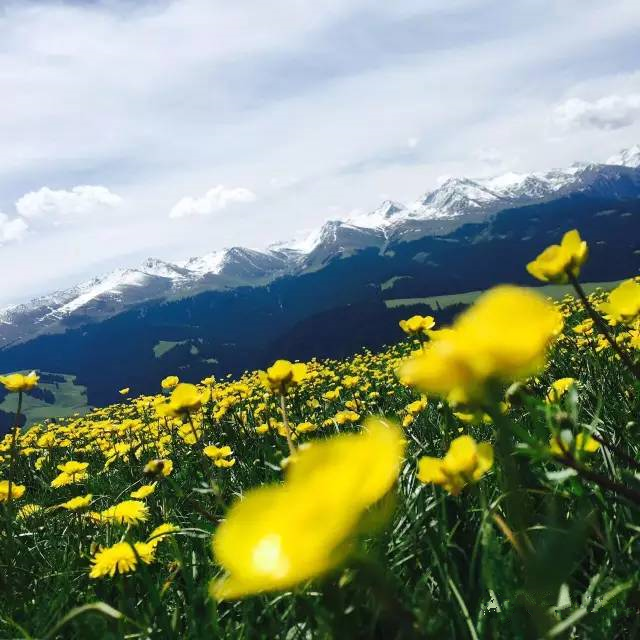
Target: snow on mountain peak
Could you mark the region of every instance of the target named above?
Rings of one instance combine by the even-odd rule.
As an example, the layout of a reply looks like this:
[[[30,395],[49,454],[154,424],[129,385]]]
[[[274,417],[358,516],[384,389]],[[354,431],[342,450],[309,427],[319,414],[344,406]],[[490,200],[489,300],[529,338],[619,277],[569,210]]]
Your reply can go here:
[[[226,255],[226,250],[212,252],[198,257],[193,257],[185,261],[178,263],[178,266],[198,276],[209,274],[218,274],[223,266]]]
[[[140,267],[138,270],[148,275],[166,278],[173,280],[183,280],[187,275],[181,270],[180,270],[178,265],[167,262],[159,259],[149,258]]]
[[[449,178],[438,188],[424,195],[420,203],[426,207],[441,212],[445,215],[458,215],[495,203],[500,200],[501,196],[479,182],[466,178]]]
[[[20,339],[61,322],[76,312],[80,318],[109,316],[133,304],[169,296],[176,292],[199,291],[204,283],[219,281],[222,286],[261,281],[287,273],[296,273],[325,264],[332,259],[363,248],[380,247],[391,240],[412,237],[413,229],[442,228],[422,224],[428,221],[464,220],[497,212],[501,209],[539,202],[558,196],[591,189],[618,198],[640,190],[640,145],[634,145],[609,158],[605,164],[576,163],[566,168],[526,173],[511,172],[488,178],[450,178],[409,206],[388,199],[369,213],[353,213],[342,220],[331,220],[310,233],[291,242],[278,243],[264,250],[245,249],[238,247],[216,251],[176,263],[150,258],[136,268],[120,269],[64,290],[0,310],[0,324],[3,328],[5,343],[8,335]]]
[[[385,200],[378,208],[368,213],[353,215],[346,219],[345,223],[364,228],[383,228],[407,215],[407,210],[405,206],[398,202],[390,200]]]
[[[624,166],[632,168],[636,168],[640,167],[640,145],[636,144],[610,157],[605,164],[612,165]]]
[[[129,287],[142,287],[147,283],[150,276],[142,271],[134,269],[116,269],[105,277],[92,280],[78,287],[79,293],[70,300],[52,312],[56,317],[68,315],[77,310],[85,306],[96,299],[106,294],[115,295],[121,294],[123,289]]]

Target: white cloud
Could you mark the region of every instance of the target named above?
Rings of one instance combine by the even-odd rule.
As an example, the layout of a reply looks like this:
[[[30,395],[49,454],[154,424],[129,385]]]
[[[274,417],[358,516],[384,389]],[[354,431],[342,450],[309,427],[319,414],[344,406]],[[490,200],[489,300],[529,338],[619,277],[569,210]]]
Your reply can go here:
[[[55,190],[45,187],[33,192],[29,192],[18,199],[15,206],[18,213],[26,219],[44,219],[55,224],[62,220],[78,216],[87,216],[103,213],[108,210],[119,207],[123,202],[122,198],[105,187],[101,186],[81,185],[68,190]]]
[[[593,128],[605,130],[612,130],[627,127],[640,119],[640,94],[631,94],[626,96],[614,95],[605,96],[595,100],[589,101],[579,98],[571,98],[556,107],[554,111],[554,121],[563,127],[570,128]]]
[[[187,196],[180,199],[171,210],[169,216],[171,218],[180,218],[194,216],[208,216],[223,210],[232,204],[245,203],[250,203],[256,201],[256,195],[249,189],[242,187],[228,188],[223,185],[218,185],[206,192],[204,196],[200,197],[195,197]]]
[[[412,149],[417,147],[420,143],[420,139],[417,137],[409,137],[407,141],[407,146]]]
[[[478,175],[505,170],[526,171],[605,157],[640,140],[640,121],[605,134],[595,126],[561,138],[550,116],[556,105],[571,97],[594,102],[602,96],[626,96],[640,93],[640,66],[633,58],[640,21],[637,0],[529,0],[518,3],[454,0],[444,3],[421,0],[348,0],[229,2],[222,0],[165,0],[161,2],[0,0],[0,94],[12,100],[0,100],[0,176],[0,209],[14,215],[9,207],[33,185],[107,185],[125,200],[114,214],[85,216],[82,224],[46,224],[44,217],[29,219],[30,231],[24,243],[6,244],[0,253],[0,272],[27,255],[34,258],[1,287],[0,299],[20,299],[74,283],[110,267],[135,265],[151,254],[175,261],[232,245],[263,246],[324,222],[330,204],[341,203],[340,211],[377,208],[383,191],[389,198],[408,202],[435,185],[437,175]],[[216,215],[195,215],[183,226],[168,217],[172,205],[190,193],[189,208],[215,184],[249,186],[260,197],[260,206],[235,205]],[[491,155],[473,154],[476,149],[498,149],[504,162],[492,164]],[[414,149],[410,139],[421,138]]]
[[[0,212],[0,245],[19,240],[24,237],[28,229],[28,224],[21,218],[17,217],[12,219],[6,214]]]

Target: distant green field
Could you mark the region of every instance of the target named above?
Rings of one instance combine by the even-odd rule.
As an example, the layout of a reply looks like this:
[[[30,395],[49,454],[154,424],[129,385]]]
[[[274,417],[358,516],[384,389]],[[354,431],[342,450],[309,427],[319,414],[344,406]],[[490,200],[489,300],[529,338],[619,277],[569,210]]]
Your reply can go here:
[[[154,355],[157,359],[160,358],[167,353],[177,346],[181,345],[186,343],[186,341],[168,341],[160,340],[153,348]]]
[[[385,301],[387,308],[393,308],[420,305],[427,305],[433,308],[445,308],[457,304],[462,304],[466,305],[470,304],[483,292],[478,290],[465,293],[446,295],[433,296],[421,298],[390,299]],[[554,299],[561,299],[565,294],[573,292],[571,285],[546,285],[539,287],[535,287],[535,290],[545,295]],[[599,288],[609,290],[615,287],[621,281],[611,281],[607,282],[584,283],[583,287],[588,294]]]
[[[89,410],[86,391],[86,387],[75,384],[75,376],[64,374],[53,374],[64,378],[64,382],[42,383],[38,385],[41,390],[52,392],[56,400],[51,404],[33,397],[29,394],[25,394],[23,400],[23,412],[27,418],[27,426],[48,418],[72,416],[77,413],[83,415]],[[16,394],[8,394],[0,404],[0,410],[10,413],[16,412]]]
[[[381,291],[385,291],[392,288],[397,282],[405,280],[410,280],[413,278],[410,276],[397,276],[393,277],[381,284]]]

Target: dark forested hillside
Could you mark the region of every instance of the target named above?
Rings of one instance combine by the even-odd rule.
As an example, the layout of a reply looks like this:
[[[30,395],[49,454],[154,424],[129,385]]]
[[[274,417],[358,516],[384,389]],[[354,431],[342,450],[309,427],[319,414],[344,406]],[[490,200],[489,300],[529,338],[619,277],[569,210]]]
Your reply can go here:
[[[464,225],[449,234],[362,250],[354,255],[331,261],[316,272],[284,277],[267,286],[204,293],[172,302],[147,303],[110,319],[61,334],[44,336],[0,352],[0,370],[38,369],[76,374],[80,384],[88,386],[89,400],[93,405],[113,401],[120,387],[129,386],[142,393],[154,390],[160,377],[174,373],[191,380],[213,373],[220,375],[260,367],[277,357],[299,358],[344,356],[364,347],[376,348],[399,337],[397,320],[416,311],[430,311],[424,306],[389,309],[384,300],[450,294],[482,289],[503,281],[534,285],[522,265],[567,230],[576,227],[589,242],[592,254],[582,274],[585,281],[616,280],[639,272],[640,262],[640,200],[606,200],[583,196],[574,196],[547,203],[504,211],[485,222]],[[445,323],[457,309],[451,306],[445,311],[432,310]]]

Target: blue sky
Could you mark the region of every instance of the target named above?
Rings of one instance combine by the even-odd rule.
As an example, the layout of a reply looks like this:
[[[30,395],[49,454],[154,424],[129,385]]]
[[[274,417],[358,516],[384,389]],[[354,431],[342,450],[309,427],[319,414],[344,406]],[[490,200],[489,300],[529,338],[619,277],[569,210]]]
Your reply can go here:
[[[376,207],[386,197],[410,202],[450,175],[480,176],[566,165],[577,160],[600,160],[640,140],[640,6],[636,0],[521,0],[514,2],[487,0],[253,0],[73,1],[5,0],[0,9],[0,268],[6,275],[0,305],[52,290],[119,266],[132,266],[149,256],[178,260],[234,244],[259,247],[302,233],[327,219]]]

